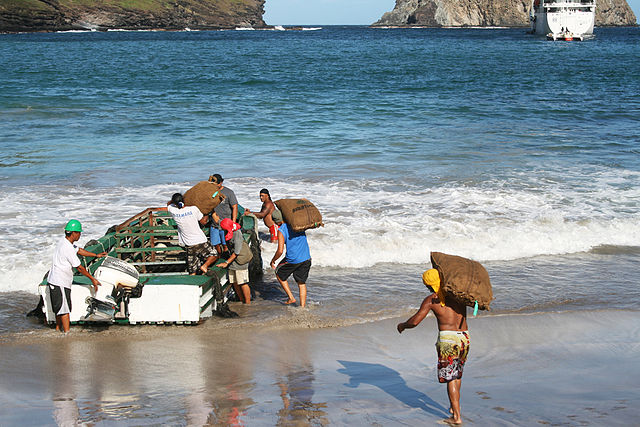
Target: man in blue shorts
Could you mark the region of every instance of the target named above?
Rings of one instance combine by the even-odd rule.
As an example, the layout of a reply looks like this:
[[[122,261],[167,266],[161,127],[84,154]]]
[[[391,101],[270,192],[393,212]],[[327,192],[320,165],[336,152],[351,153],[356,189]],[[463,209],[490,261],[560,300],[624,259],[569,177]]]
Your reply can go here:
[[[283,222],[282,214],[278,209],[272,212],[272,218],[278,227],[278,247],[271,261],[271,267],[275,270],[277,279],[283,288],[289,298],[284,304],[291,304],[296,302],[290,289],[287,280],[289,276],[293,274],[293,278],[299,286],[300,306],[305,307],[307,294],[306,283],[311,265],[311,260],[310,251],[305,232],[294,232],[292,228],[287,224]],[[286,254],[284,259],[279,263],[277,268],[275,263],[283,253],[286,245]]]
[[[92,253],[75,245],[80,238],[82,230],[81,224],[78,220],[72,219],[65,225],[65,237],[60,240],[57,245],[52,260],[52,266],[48,274],[47,279],[50,294],[50,298],[53,312],[56,314],[56,331],[69,332],[70,326],[70,313],[72,309],[71,298],[71,286],[73,282],[73,268],[77,268],[78,272],[89,278],[93,284],[95,291],[100,284],[81,263],[77,255],[93,257],[104,257],[106,252],[98,254]]]
[[[225,198],[214,210],[218,222],[213,221],[210,231],[210,239],[211,243],[216,249],[219,254],[228,250],[225,239],[225,231],[221,229],[219,222],[226,218],[231,219],[234,223],[238,220],[237,216],[238,212],[238,202],[235,193],[230,189],[223,185],[224,180],[220,174],[214,174],[209,177],[209,181],[217,185],[219,192],[223,194]]]

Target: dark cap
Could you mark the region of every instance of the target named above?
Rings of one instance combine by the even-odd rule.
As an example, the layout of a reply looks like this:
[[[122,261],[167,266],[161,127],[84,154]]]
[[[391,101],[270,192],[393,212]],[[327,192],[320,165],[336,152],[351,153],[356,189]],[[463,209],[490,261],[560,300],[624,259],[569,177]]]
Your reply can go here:
[[[184,206],[184,202],[183,195],[180,193],[174,193],[171,200],[174,205],[180,208],[181,208]]]

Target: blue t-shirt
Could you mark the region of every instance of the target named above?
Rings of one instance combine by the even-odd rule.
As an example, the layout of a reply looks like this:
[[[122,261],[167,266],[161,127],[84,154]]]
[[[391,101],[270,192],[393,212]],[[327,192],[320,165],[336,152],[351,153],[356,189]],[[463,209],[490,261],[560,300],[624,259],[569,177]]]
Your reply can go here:
[[[295,264],[303,262],[311,258],[308,244],[305,232],[294,232],[288,224],[284,223],[279,227],[279,231],[283,234],[286,247],[285,261],[289,263]]]

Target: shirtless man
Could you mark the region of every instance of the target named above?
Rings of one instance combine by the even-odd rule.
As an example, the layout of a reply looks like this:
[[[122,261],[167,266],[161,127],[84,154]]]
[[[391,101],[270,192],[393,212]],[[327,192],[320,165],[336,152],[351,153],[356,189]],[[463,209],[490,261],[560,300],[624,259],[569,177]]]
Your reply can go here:
[[[444,420],[447,424],[458,425],[463,423],[460,412],[460,392],[463,370],[469,351],[470,343],[466,317],[466,306],[450,298],[445,301],[445,296],[440,287],[440,277],[437,269],[429,269],[423,275],[423,282],[433,293],[424,299],[418,312],[406,321],[397,325],[397,329],[400,334],[406,329],[415,328],[432,310],[438,322],[439,335],[436,344],[436,348],[438,355],[438,379],[440,383],[447,383],[447,390],[450,403],[450,412],[452,416]]]
[[[245,209],[245,215],[250,213],[258,218],[262,218],[264,222],[265,226],[267,226],[270,232],[270,240],[272,244],[278,241],[278,228],[271,216],[271,213],[276,209],[275,205],[272,200],[268,189],[261,189],[259,195],[262,202],[261,212],[252,212],[248,210],[250,209]]]

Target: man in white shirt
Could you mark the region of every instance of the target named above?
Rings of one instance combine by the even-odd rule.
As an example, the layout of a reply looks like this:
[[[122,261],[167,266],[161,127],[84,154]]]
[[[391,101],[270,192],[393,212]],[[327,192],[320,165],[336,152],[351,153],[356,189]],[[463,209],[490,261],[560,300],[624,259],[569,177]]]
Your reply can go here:
[[[170,213],[178,228],[178,240],[180,245],[186,247],[187,257],[187,267],[189,274],[195,275],[199,267],[203,274],[208,271],[208,267],[218,259],[218,254],[209,241],[203,231],[200,225],[204,225],[208,221],[208,217],[204,216],[196,206],[184,206],[184,201],[181,193],[175,193],[165,209]]]
[[[69,332],[70,326],[70,313],[72,308],[71,299],[71,286],[73,282],[73,268],[77,268],[79,272],[90,279],[95,289],[100,285],[100,282],[92,276],[89,272],[81,263],[77,255],[93,257],[104,257],[106,252],[98,254],[89,252],[82,248],[77,247],[75,244],[80,238],[82,230],[81,224],[78,220],[72,219],[65,225],[65,237],[59,241],[53,256],[52,265],[47,278],[52,306],[54,313],[56,313],[56,331]]]

